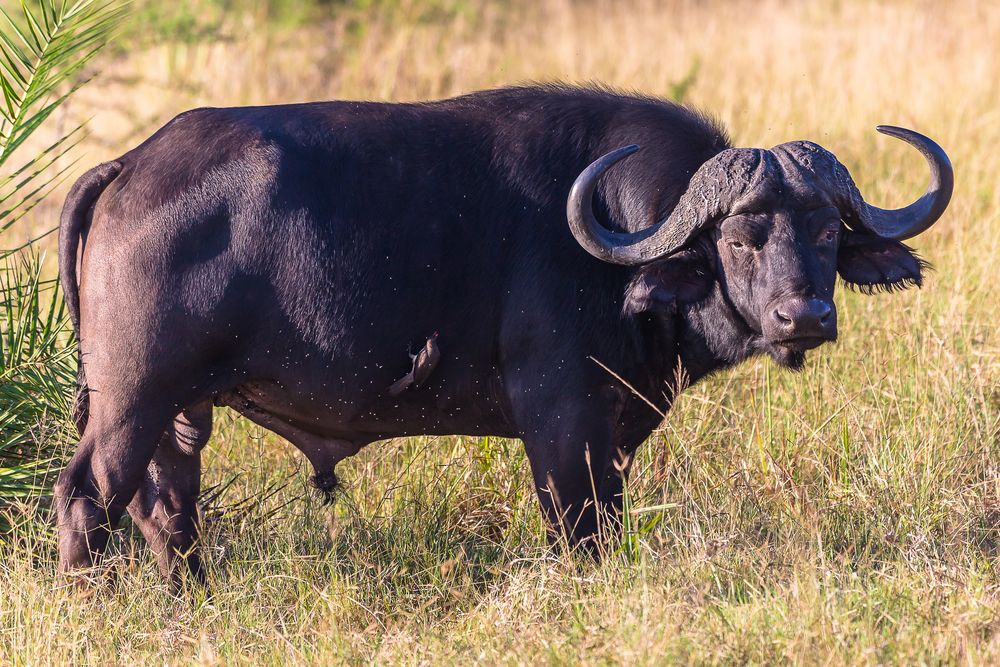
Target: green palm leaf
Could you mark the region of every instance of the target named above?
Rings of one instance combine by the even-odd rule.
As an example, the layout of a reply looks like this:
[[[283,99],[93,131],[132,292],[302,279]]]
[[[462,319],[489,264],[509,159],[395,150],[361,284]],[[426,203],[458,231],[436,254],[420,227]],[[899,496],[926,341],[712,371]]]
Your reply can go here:
[[[75,363],[67,319],[56,281],[42,279],[42,259],[32,251],[0,260],[0,403],[0,533],[11,524],[4,509],[13,501],[36,497],[49,486],[59,463],[58,456],[72,435],[70,415],[75,373]]]
[[[39,498],[50,486],[66,444],[72,439],[70,409],[76,369],[71,334],[56,281],[42,279],[42,259],[32,251],[22,252],[33,240],[15,249],[0,250],[0,535],[17,521],[18,502]],[[0,8],[0,166],[5,166],[30,137],[70,95],[85,83],[84,68],[107,42],[126,9],[119,0],[42,0],[33,2],[21,1],[18,11]],[[20,221],[70,176],[76,161],[63,158],[78,145],[84,133],[80,125],[32,155],[0,179],[0,235]]]
[[[0,14],[8,29],[0,32],[0,83],[5,101],[0,110],[0,165],[4,164],[15,151],[83,81],[78,75],[104,45],[125,11],[125,5],[115,0],[79,0],[71,5],[55,0],[43,0],[34,7],[22,0],[18,17],[0,7]]]

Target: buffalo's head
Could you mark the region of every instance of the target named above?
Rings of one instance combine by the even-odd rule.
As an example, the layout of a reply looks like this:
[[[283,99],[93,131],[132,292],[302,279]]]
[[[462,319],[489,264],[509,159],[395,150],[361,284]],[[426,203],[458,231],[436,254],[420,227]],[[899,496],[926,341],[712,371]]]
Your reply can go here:
[[[636,145],[617,149],[594,162],[577,177],[568,200],[568,218],[573,234],[586,251],[609,263],[639,266],[626,294],[625,313],[671,311],[686,303],[697,302],[715,291],[751,333],[754,349],[769,353],[777,362],[790,367],[801,367],[805,351],[837,337],[837,318],[833,297],[837,273],[849,284],[866,291],[893,290],[921,284],[922,261],[901,241],[924,231],[938,219],[948,205],[953,187],[953,173],[947,154],[929,138],[907,129],[879,126],[879,131],[906,141],[922,153],[931,167],[932,181],[928,191],[917,201],[899,210],[883,210],[865,202],[846,168],[830,152],[809,141],[784,143],[771,149],[727,149],[700,166],[673,211],[657,224],[636,233],[613,232],[596,221],[591,204],[597,180],[610,166],[639,149]]]

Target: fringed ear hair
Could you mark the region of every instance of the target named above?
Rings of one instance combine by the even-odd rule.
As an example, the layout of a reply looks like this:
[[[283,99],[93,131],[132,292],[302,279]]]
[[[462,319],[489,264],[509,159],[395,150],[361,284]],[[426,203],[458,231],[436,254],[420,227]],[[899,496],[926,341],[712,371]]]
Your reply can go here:
[[[866,284],[862,283],[856,283],[843,280],[844,286],[848,289],[869,296],[883,293],[888,294],[903,291],[912,287],[922,288],[923,276],[919,276],[914,278],[906,277],[894,282],[887,282]],[[920,263],[921,271],[926,270],[933,270],[933,266],[918,257]]]
[[[854,232],[849,232],[844,238],[838,254],[838,272],[848,288],[865,294],[888,293],[899,291],[915,286],[920,288],[923,278],[923,271],[933,268],[911,249],[899,241],[877,237],[873,235]]]

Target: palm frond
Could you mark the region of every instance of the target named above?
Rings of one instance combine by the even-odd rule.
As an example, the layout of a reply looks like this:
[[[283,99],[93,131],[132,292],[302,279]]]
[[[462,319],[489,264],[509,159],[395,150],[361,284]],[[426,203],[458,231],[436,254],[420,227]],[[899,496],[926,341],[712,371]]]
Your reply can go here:
[[[71,409],[76,367],[72,334],[56,281],[42,279],[42,259],[32,251],[30,242],[12,250],[0,250],[0,537],[16,522],[17,508],[25,501],[37,502],[43,497],[60,465],[65,448],[73,436]],[[104,45],[127,7],[116,0],[21,0],[19,13],[0,8],[0,167],[4,166],[33,133],[85,82],[84,68]],[[82,127],[77,125],[0,179],[0,235],[25,217],[69,176],[76,162],[68,157],[83,136]]]
[[[50,485],[61,453],[72,438],[72,396],[75,383],[75,363],[66,312],[55,281],[42,279],[42,258],[31,251],[0,260],[0,511],[14,501],[36,496]],[[5,521],[0,515],[0,533]]]
[[[18,17],[0,7],[0,14],[8,29],[0,32],[0,86],[4,98],[0,110],[0,167],[16,150],[85,80],[78,75],[104,45],[126,10],[126,6],[117,0],[79,0],[71,5],[59,0],[43,0],[34,6],[22,0]]]

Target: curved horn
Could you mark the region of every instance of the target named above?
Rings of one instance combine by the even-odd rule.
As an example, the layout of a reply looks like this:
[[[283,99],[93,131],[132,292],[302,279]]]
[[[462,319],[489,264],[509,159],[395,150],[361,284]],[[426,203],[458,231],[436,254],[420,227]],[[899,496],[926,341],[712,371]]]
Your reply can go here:
[[[924,156],[931,170],[931,182],[924,195],[906,207],[893,210],[882,209],[868,204],[862,200],[858,210],[859,224],[881,237],[902,240],[918,235],[934,224],[946,210],[953,192],[954,176],[950,160],[944,150],[933,140],[912,130],[893,126],[880,125],[876,128],[879,132],[899,139],[915,147]]]
[[[567,199],[567,215],[570,228],[575,238],[586,251],[605,262],[623,265],[637,265],[651,262],[675,252],[690,241],[699,231],[731,210],[739,197],[761,182],[769,161],[773,159],[760,149],[727,149],[705,162],[693,175],[686,190],[669,216],[653,225],[638,232],[624,233],[608,230],[597,221],[592,208],[593,194],[599,179],[610,167],[640,149],[636,144],[614,150],[591,163],[575,180]]]
[[[633,234],[614,232],[607,229],[597,221],[592,208],[593,195],[600,178],[610,167],[639,150],[641,146],[633,144],[615,150],[602,156],[583,170],[572,185],[567,201],[567,215],[570,228],[575,238],[586,251],[601,260],[618,264],[632,264],[637,262],[626,261],[622,254],[623,249],[628,247],[633,238]]]

